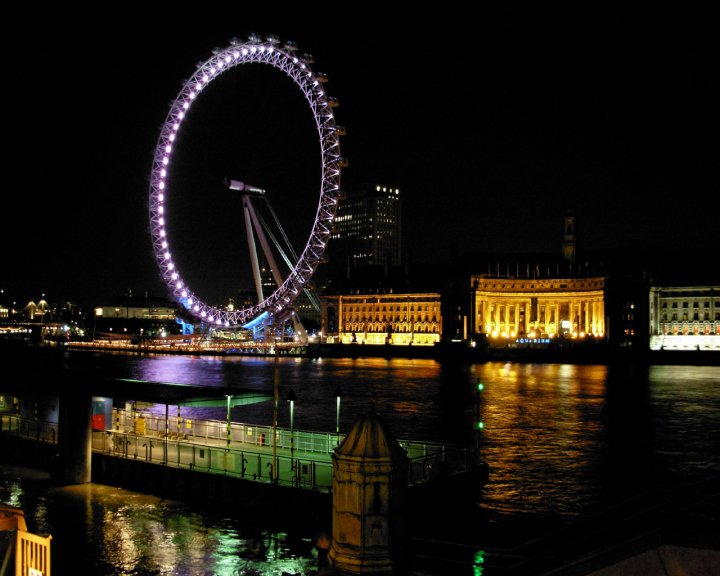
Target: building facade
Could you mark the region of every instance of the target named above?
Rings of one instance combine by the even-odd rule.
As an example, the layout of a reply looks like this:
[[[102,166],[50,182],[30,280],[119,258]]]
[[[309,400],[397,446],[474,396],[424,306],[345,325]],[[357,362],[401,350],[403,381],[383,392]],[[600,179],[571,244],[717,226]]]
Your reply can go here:
[[[400,190],[396,187],[373,183],[367,183],[344,190],[337,208],[333,231],[327,252],[329,268],[332,274],[347,268],[354,268],[369,265],[397,266],[401,261],[401,209]]]
[[[534,279],[530,278],[505,278],[473,276],[471,280],[472,288],[472,309],[474,333],[483,333],[492,338],[514,339],[519,338],[553,338],[557,336],[583,338],[589,336],[603,338],[605,333],[604,277]]]
[[[102,318],[110,320],[115,319],[165,320],[170,320],[174,321],[177,314],[177,308],[171,305],[139,306],[130,305],[126,303],[125,305],[109,306],[103,306],[95,308],[95,317]]]
[[[675,287],[652,287],[649,292],[649,319],[650,347],[655,350],[670,349],[720,350],[720,286],[677,286]]]
[[[359,294],[326,296],[322,298],[322,332],[327,343],[354,343],[375,345],[382,344],[407,345],[433,345],[441,340],[442,334],[441,297],[440,293],[418,293],[390,294]]]

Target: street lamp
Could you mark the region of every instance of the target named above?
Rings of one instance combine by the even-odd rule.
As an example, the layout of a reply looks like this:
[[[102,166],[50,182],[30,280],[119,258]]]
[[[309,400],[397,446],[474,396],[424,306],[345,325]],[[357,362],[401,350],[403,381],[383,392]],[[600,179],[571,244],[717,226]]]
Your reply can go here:
[[[481,419],[480,400],[481,394],[484,389],[484,384],[478,379],[477,383],[476,406],[476,413],[477,419],[475,424],[477,432],[484,428],[484,424]]]
[[[231,423],[230,419],[231,413],[231,403],[232,395],[226,395],[227,399],[227,409],[226,413],[227,431],[227,449],[230,449],[231,441]]]
[[[474,428],[475,434],[475,440],[476,458],[479,459],[480,439],[481,432],[484,428],[484,424],[481,419],[481,394],[484,390],[484,385],[478,378],[477,382],[476,393],[476,419]]]
[[[290,405],[290,426],[291,436],[290,440],[291,460],[291,471],[294,471],[294,404],[297,398],[295,394],[293,389],[291,389],[288,394],[287,399]]]
[[[337,439],[336,444],[339,444],[339,440],[340,432],[339,434],[340,412],[340,407],[341,403],[342,391],[339,385],[338,385],[335,390],[334,394],[336,398],[336,435]]]

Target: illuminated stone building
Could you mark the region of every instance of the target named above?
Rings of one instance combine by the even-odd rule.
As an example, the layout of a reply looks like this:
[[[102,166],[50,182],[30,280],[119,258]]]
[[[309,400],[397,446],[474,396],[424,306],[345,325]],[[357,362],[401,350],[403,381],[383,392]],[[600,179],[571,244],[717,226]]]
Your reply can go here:
[[[463,311],[462,300],[465,296],[461,293],[454,306],[457,310],[455,323],[462,322],[462,327],[452,326],[447,332],[452,332],[456,339],[475,340],[481,335],[487,338],[491,346],[514,344],[548,344],[556,338],[604,338],[606,334],[606,298],[607,278],[604,272],[604,265],[588,259],[577,252],[575,215],[569,210],[564,218],[561,254],[470,255],[463,265],[469,287],[468,307]]]
[[[574,214],[568,211],[564,218],[561,249],[554,253],[466,253],[440,264],[391,268],[380,266],[355,267],[331,282],[322,304],[322,332],[328,342],[426,345],[441,342],[464,342],[474,348],[495,347],[577,348],[585,345],[596,350],[622,349],[643,352],[651,349],[720,350],[720,269],[714,263],[717,256],[701,251],[673,254],[648,250],[636,245],[589,251],[578,250]]]
[[[356,294],[325,296],[322,300],[323,333],[327,342],[357,343],[361,344],[432,345],[440,341],[442,333],[441,298],[440,293],[389,293],[387,294]]]
[[[339,202],[327,253],[330,276],[334,275],[345,269],[371,265],[396,266],[401,263],[401,211],[400,190],[396,187],[375,183],[367,183],[345,189]]]
[[[353,269],[329,283],[327,291],[321,298],[321,323],[323,338],[327,343],[387,344],[398,345],[431,345],[441,340],[443,323],[441,307],[441,294],[436,280],[442,276],[427,266],[417,268],[413,271],[408,267],[365,266]]]
[[[654,350],[667,350],[720,351],[720,269],[717,265],[717,252],[711,249],[664,251],[659,259],[658,269],[645,295],[645,300],[648,311],[645,328],[649,336],[649,349]]]
[[[346,189],[339,203],[332,236],[327,249],[329,282],[321,301],[321,323],[323,339],[328,342],[371,344],[422,345],[434,344],[440,340],[442,329],[439,291],[409,281],[407,271],[401,265],[401,206],[400,191],[397,187],[376,183],[366,183]]]
[[[603,337],[605,333],[605,278],[601,276],[572,278],[568,277],[540,278],[494,277],[483,275],[471,276],[472,292],[473,323],[474,333],[483,333],[493,338],[515,339],[522,338],[553,338],[557,336],[581,338],[588,336]]]
[[[720,334],[720,287],[711,287],[703,286],[697,287],[688,286],[684,287],[654,287],[650,289],[651,335],[659,335]]]
[[[649,314],[650,348],[654,350],[720,350],[720,286],[677,286],[673,287],[652,287],[649,292]]]

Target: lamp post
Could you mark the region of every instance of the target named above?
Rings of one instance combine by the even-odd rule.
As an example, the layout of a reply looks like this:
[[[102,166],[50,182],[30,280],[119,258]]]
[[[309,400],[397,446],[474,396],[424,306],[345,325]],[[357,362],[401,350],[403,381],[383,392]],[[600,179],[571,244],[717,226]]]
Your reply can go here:
[[[484,389],[484,384],[478,379],[477,383],[476,406],[476,414],[477,418],[476,423],[476,429],[478,432],[484,428],[484,425],[481,419],[480,398],[482,393]]]
[[[476,458],[480,459],[479,456],[480,438],[481,432],[484,428],[484,424],[481,419],[481,411],[480,400],[481,394],[484,389],[484,384],[478,379],[477,383],[476,392],[476,417],[477,419],[474,426],[475,430]]]
[[[232,395],[226,395],[227,399],[226,424],[227,422],[227,444],[226,442],[227,449],[230,449],[231,441],[231,419],[230,421],[231,413],[231,403]]]
[[[341,399],[342,395],[342,391],[339,385],[338,385],[335,390],[334,394],[336,398],[336,444],[340,445],[339,444],[339,439],[340,433],[339,434],[340,411]]]
[[[277,483],[278,479],[277,440],[278,409],[279,393],[279,378],[278,355],[278,350],[276,345],[274,351],[274,376],[273,399],[273,460],[271,468],[272,472],[272,482]],[[276,328],[274,322],[271,326],[273,338],[275,338],[275,332]]]
[[[164,452],[163,463],[166,464],[168,463],[168,452],[169,446],[168,442],[169,438],[169,406],[166,402],[165,407],[165,423],[164,446]]]
[[[290,429],[291,435],[290,440],[291,462],[291,470],[294,474],[295,465],[294,467],[294,404],[297,398],[295,394],[293,389],[291,389],[287,396],[287,400],[290,405]]]

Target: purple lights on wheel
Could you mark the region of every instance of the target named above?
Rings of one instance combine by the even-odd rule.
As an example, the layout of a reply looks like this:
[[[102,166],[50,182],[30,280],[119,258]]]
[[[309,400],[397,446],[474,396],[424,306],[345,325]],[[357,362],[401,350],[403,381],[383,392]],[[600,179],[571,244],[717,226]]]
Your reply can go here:
[[[291,305],[310,279],[322,257],[336,211],[341,169],[346,163],[340,155],[339,136],[345,132],[336,127],[333,109],[338,100],[328,96],[324,89],[325,75],[311,72],[309,57],[300,57],[294,53],[296,48],[291,42],[280,48],[278,39],[272,37],[262,40],[254,36],[244,43],[235,39],[228,48],[214,51],[213,56],[199,66],[191,78],[186,82],[173,103],[162,127],[154,155],[149,194],[151,233],[155,257],[168,290],[187,312],[204,322],[218,326],[234,326],[248,324],[265,313],[276,315]],[[285,74],[303,93],[313,116],[319,139],[322,165],[316,216],[305,247],[281,286],[256,305],[241,309],[227,310],[206,304],[186,283],[173,258],[166,227],[166,202],[173,192],[168,182],[173,165],[173,147],[188,112],[207,86],[216,78],[238,66],[261,63],[270,66]]]

